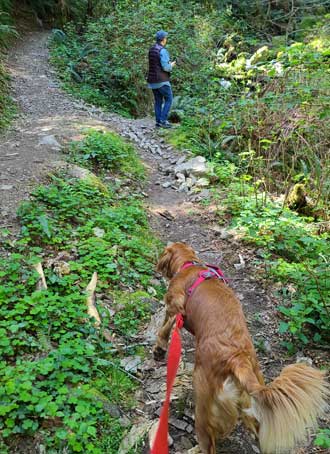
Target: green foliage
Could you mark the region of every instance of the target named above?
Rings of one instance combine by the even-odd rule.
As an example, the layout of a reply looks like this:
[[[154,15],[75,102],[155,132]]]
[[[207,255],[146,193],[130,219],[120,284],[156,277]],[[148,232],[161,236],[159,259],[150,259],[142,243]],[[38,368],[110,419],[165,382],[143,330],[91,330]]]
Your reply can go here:
[[[89,3],[91,3],[87,0],[26,0],[26,5],[39,17],[46,20],[52,20],[53,24],[55,20],[55,22],[62,24],[69,20],[83,21],[88,13]]]
[[[145,170],[137,158],[133,146],[126,142],[119,135],[109,132],[103,132],[91,130],[82,141],[73,143],[70,149],[70,154],[75,162],[90,166],[94,170],[103,169],[122,173],[128,176],[142,177]]]
[[[107,425],[106,431],[118,437],[122,431],[118,427],[113,430],[102,401],[96,392],[106,392],[109,402],[122,404],[128,401],[129,393],[135,386],[117,367],[117,361],[102,342],[89,322],[81,322],[86,318],[85,297],[80,287],[64,286],[60,289],[55,282],[48,291],[33,291],[37,280],[36,273],[31,272],[31,261],[26,262],[22,255],[12,254],[9,259],[1,260],[0,290],[1,310],[0,336],[1,354],[0,362],[1,376],[0,398],[2,402],[0,417],[0,427],[5,441],[13,435],[31,436],[38,431],[49,448],[63,449],[66,445],[67,452],[80,452],[103,453],[96,446],[96,440],[99,424]],[[115,447],[111,452],[117,452]]]
[[[106,192],[85,181],[69,179],[63,175],[51,178],[50,183],[35,190],[30,201],[24,202],[18,212],[22,224],[21,237],[15,244],[8,242],[11,251],[6,258],[0,260],[0,399],[2,403],[0,411],[0,428],[2,435],[3,452],[10,451],[19,437],[23,440],[34,439],[45,446],[49,453],[65,452],[104,453],[105,446],[108,453],[116,454],[125,430],[116,419],[109,416],[108,410],[115,405],[125,409],[135,404],[132,395],[136,385],[119,366],[120,357],[111,343],[105,342],[91,320],[87,319],[85,288],[95,270],[98,274],[98,303],[103,313],[108,313],[102,298],[107,299],[107,289],[111,289],[118,303],[114,319],[103,316],[104,326],[128,339],[149,316],[150,301],[145,291],[152,274],[156,243],[148,231],[146,215],[138,198],[122,194],[119,186],[108,186]],[[97,162],[98,171],[105,172],[109,162],[102,150],[102,145],[117,154],[116,164],[110,158],[111,170],[115,167],[119,174],[127,170],[125,158],[129,155],[130,159],[137,161],[134,150],[112,134],[96,136],[90,133],[85,141],[76,145],[84,155],[89,153],[88,146],[103,158]],[[39,261],[43,250],[48,258],[63,253],[68,257],[65,269],[51,265],[44,267],[48,290],[35,290],[39,277],[32,265]]]
[[[15,114],[15,107],[9,93],[9,77],[5,68],[2,62],[3,58],[2,50],[9,45],[12,39],[17,36],[17,32],[13,26],[11,17],[12,5],[9,0],[0,0],[0,131],[8,125]]]
[[[316,439],[314,441],[314,445],[323,448],[330,448],[330,429],[321,429],[317,435]]]
[[[10,122],[16,113],[16,109],[11,97],[9,93],[9,77],[4,67],[1,62],[1,52],[0,54],[0,130],[6,127]]]
[[[286,319],[280,323],[280,332],[291,334],[299,342],[305,344],[309,342],[328,344],[330,328],[330,308],[328,300],[330,289],[329,275],[330,269],[328,258],[330,254],[329,233],[318,233],[318,228],[312,224],[308,218],[304,218],[284,207],[278,202],[267,200],[264,193],[259,192],[258,188],[252,186],[248,175],[234,176],[230,184],[225,180],[227,196],[221,200],[232,217],[232,226],[239,231],[243,238],[263,249],[263,260],[266,265],[267,274],[278,282],[279,294],[283,302],[279,309]],[[287,347],[293,349],[293,343],[287,342]]]
[[[140,2],[128,1],[117,2],[115,8],[111,5],[94,10],[95,18],[87,22],[82,32],[72,25],[65,27],[66,39],[62,44],[55,43],[51,46],[52,60],[58,67],[67,86],[86,99],[122,112],[128,112],[134,115],[143,115],[151,106],[151,93],[146,87],[145,75],[147,70],[147,51],[154,41],[155,32],[161,28],[168,29],[170,33],[168,47],[173,59],[178,60],[178,65],[173,73],[173,81],[177,89],[187,90],[189,96],[200,88],[204,94],[209,71],[210,59],[209,55],[216,55],[217,42],[238,28],[239,21],[231,19],[226,12],[212,11],[209,16],[205,15],[205,7],[195,2],[190,2],[188,9],[186,4],[174,3],[169,0],[160,3],[153,0]],[[80,86],[79,91],[76,85],[78,81]],[[91,52],[86,53],[90,48]]]
[[[132,293],[128,295],[122,292],[116,291],[111,294],[114,303],[114,307],[117,308],[113,321],[116,329],[123,333],[133,334],[136,333],[138,327],[141,322],[149,318],[150,308],[150,297],[147,292],[140,291]]]

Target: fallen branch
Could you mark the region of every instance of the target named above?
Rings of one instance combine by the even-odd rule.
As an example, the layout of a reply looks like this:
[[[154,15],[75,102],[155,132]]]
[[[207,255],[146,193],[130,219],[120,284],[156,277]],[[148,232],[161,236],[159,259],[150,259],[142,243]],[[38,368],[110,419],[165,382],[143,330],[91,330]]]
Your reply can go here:
[[[98,329],[101,324],[101,319],[95,305],[95,291],[97,283],[97,274],[98,273],[94,272],[91,280],[86,288],[87,298],[86,300],[87,306],[88,315],[94,318],[95,320],[95,325]]]
[[[47,285],[41,262],[39,262],[33,266],[39,275],[39,279],[36,285],[37,290],[43,290],[47,289]]]
[[[86,288],[87,298],[86,297],[87,311],[89,316],[94,318],[95,320],[94,326],[99,329],[101,325],[101,318],[99,314],[95,305],[95,293],[97,282],[98,277],[96,272],[94,272],[91,280],[87,286]],[[114,340],[113,339],[110,333],[106,330],[104,330],[102,334],[107,341],[111,342]]]

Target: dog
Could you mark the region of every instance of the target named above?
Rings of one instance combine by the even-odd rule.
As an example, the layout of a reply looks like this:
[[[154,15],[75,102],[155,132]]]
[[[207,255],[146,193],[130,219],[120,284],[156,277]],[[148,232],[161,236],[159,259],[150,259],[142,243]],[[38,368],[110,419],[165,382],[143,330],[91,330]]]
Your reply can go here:
[[[184,316],[185,326],[195,337],[196,345],[193,381],[195,400],[195,427],[201,452],[205,454],[216,454],[216,439],[227,437],[233,430],[239,419],[258,438],[262,454],[281,454],[289,452],[295,445],[305,440],[307,429],[316,426],[318,418],[325,413],[327,406],[326,401],[330,394],[324,372],[303,364],[295,364],[285,367],[274,381],[266,386],[258,361],[241,306],[240,302],[224,280],[214,278],[205,280],[196,286],[188,298],[188,293],[201,271],[208,268],[200,261],[191,247],[183,243],[174,243],[165,249],[158,262],[157,271],[170,280],[167,292],[165,296],[166,310],[165,320],[160,330],[153,351],[154,357],[157,361],[165,357],[169,338],[177,313]]]

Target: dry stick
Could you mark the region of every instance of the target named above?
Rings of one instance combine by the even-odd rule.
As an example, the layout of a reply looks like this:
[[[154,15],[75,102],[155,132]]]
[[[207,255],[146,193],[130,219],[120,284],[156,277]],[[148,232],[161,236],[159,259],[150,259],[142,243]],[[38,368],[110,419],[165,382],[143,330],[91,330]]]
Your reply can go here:
[[[39,290],[47,289],[47,285],[41,262],[39,262],[33,266],[39,275],[39,279],[36,285],[38,291]]]
[[[94,318],[95,320],[94,326],[99,329],[101,324],[101,319],[99,314],[95,305],[95,293],[97,282],[98,277],[96,272],[94,272],[91,280],[86,288],[87,297],[86,299],[87,309],[88,315]],[[104,338],[108,341],[111,342],[113,341],[111,334],[106,330],[103,333]]]
[[[88,314],[96,320],[95,325],[98,329],[101,323],[101,319],[95,305],[95,291],[97,283],[97,274],[98,273],[94,272],[91,280],[88,285],[86,289],[87,297],[86,301]]]

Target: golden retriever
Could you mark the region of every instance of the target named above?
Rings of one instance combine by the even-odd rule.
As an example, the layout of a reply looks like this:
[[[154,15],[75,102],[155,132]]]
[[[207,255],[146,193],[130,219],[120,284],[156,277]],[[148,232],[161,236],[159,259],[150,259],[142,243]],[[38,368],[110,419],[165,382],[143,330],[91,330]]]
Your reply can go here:
[[[196,280],[199,272],[207,267],[201,263],[192,248],[183,243],[174,243],[166,248],[159,260],[157,270],[170,280],[168,290],[165,297],[166,313],[163,325],[159,332],[153,351],[155,359],[162,359],[165,355],[171,330],[174,324],[176,314],[183,314],[186,328],[195,335],[196,347],[193,380],[195,399],[195,426],[201,451],[206,454],[216,454],[216,439],[226,437],[231,433],[239,419],[258,437],[261,451],[268,454],[284,454],[305,439],[307,428],[316,426],[317,420],[326,411],[326,400],[329,395],[329,386],[322,371],[303,364],[288,365],[275,380],[266,386],[264,381],[240,303],[234,293],[223,280],[214,278],[203,281],[188,298],[187,294],[188,290]],[[183,267],[186,262],[195,262],[193,266]]]

